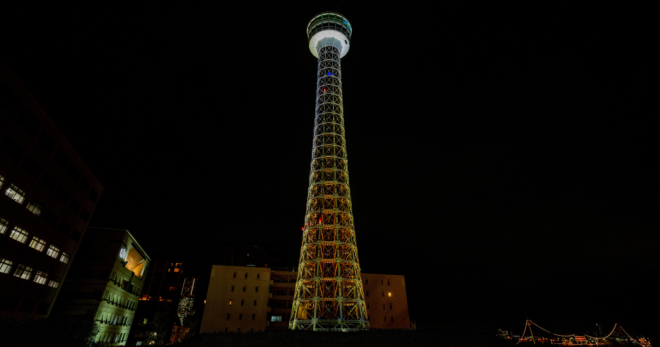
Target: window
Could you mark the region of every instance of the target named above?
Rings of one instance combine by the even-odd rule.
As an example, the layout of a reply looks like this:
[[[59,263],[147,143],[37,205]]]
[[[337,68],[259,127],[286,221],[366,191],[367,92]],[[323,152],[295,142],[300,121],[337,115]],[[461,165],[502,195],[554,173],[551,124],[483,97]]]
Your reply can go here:
[[[46,284],[47,278],[48,275],[46,273],[39,271],[38,270],[34,278],[34,282],[41,284]]]
[[[169,291],[175,291],[175,287],[170,286],[169,289]]]
[[[367,303],[367,309],[369,309],[369,303]]]
[[[384,297],[384,292],[382,292],[382,297]]]
[[[246,292],[246,286],[243,287],[243,292]]]
[[[26,242],[28,235],[26,231],[19,227],[14,227],[14,228],[11,233],[10,238],[11,238],[19,242],[24,243]]]
[[[66,155],[61,151],[63,150],[59,150],[54,157],[55,161],[63,168],[66,166],[67,162],[68,161]]]
[[[56,194],[56,197],[65,203],[67,202],[70,196],[70,194],[61,186],[60,185]]]
[[[42,211],[42,207],[41,205],[34,201],[30,201],[27,206],[26,208],[30,211],[36,215],[40,215]]]
[[[255,292],[258,292],[259,287],[257,287],[259,286],[255,287]]]
[[[366,295],[368,298],[369,294],[369,291],[366,291]]]
[[[388,278],[387,285],[389,286],[390,285],[390,281]]]
[[[230,299],[229,302],[229,306],[232,306],[233,302],[234,301]]]
[[[391,322],[394,322],[394,318],[395,317],[391,316]]]
[[[45,248],[46,242],[42,239],[39,238],[35,236],[33,236],[33,238],[30,243],[29,246],[34,249],[40,252],[44,250]]]
[[[13,262],[7,259],[1,258],[0,259],[0,273],[8,274],[10,272]]]
[[[14,275],[22,279],[29,279],[30,276],[33,269],[29,267],[19,264],[16,268]]]
[[[385,315],[384,318],[384,322],[387,322],[386,317]]]
[[[52,176],[46,173],[42,178],[40,182],[43,186],[52,191],[55,187],[57,182]]]
[[[281,322],[283,317],[281,316],[272,316],[271,318],[271,322]]]
[[[390,292],[388,292],[388,297],[391,297],[392,295],[392,293]]]
[[[366,283],[368,286],[368,279],[366,279]]]
[[[62,254],[60,258],[60,261],[66,264],[66,262],[67,264],[70,258],[70,255],[65,252],[62,252]]]
[[[242,320],[242,314],[243,313],[239,314],[239,320]]]
[[[241,300],[241,306],[244,306],[244,301],[246,300]]]
[[[5,180],[4,176],[0,175],[0,187],[2,187],[2,184],[3,186]]]
[[[0,234],[5,234],[8,225],[8,221],[0,217]]]
[[[92,190],[89,195],[89,197],[92,201],[96,201],[98,197],[98,193],[94,190]]]
[[[232,285],[231,288],[231,292],[235,291],[234,290],[234,285]]]
[[[390,310],[394,309],[393,308],[393,304],[391,302],[390,304],[389,307],[390,305]]]
[[[20,204],[22,204],[25,198],[25,192],[24,192],[14,185],[12,183],[8,189],[7,187],[6,194],[6,195],[16,202]]]
[[[383,305],[383,310],[387,309],[386,308],[386,306],[384,303]]]
[[[233,278],[236,278],[237,273],[235,272],[234,271]]]
[[[252,315],[252,320],[255,320],[255,316],[257,315],[253,314]]]
[[[72,199],[71,200],[68,207],[74,212],[78,212],[79,208],[80,210],[81,204],[77,201],[74,199],[76,198]]]
[[[257,300],[254,300],[254,306],[257,306]]]
[[[257,274],[257,279],[260,279],[260,274]]]
[[[230,313],[227,313],[227,320],[231,319],[230,318]]]
[[[174,272],[180,272],[180,269],[178,268],[174,268]]]
[[[245,273],[245,277],[243,278],[247,279],[248,277],[248,273]]]
[[[41,166],[33,159],[29,157],[28,157],[24,163],[23,164],[23,168],[29,173],[36,177],[41,170]]]
[[[52,212],[50,211],[46,211],[43,218],[44,221],[54,227],[57,223],[59,219],[59,217]]]
[[[381,285],[383,285],[383,280],[381,278]]]

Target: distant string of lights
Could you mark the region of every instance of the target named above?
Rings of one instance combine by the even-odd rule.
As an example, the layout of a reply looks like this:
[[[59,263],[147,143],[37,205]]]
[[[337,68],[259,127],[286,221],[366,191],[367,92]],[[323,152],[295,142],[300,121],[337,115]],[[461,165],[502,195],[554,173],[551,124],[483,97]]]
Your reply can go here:
[[[555,336],[565,338],[569,338],[579,336],[583,336],[597,340],[603,340],[610,337],[616,330],[617,326],[630,338],[633,343],[638,343],[637,340],[630,336],[625,329],[616,323],[615,324],[611,332],[606,336],[602,337],[598,337],[587,335],[579,335],[573,334],[567,335],[557,334],[550,331],[540,326],[536,323],[528,319],[526,321],[524,330],[519,340],[516,345],[523,341],[528,325],[532,324],[544,331]],[[530,327],[530,334],[531,332],[531,325]]]

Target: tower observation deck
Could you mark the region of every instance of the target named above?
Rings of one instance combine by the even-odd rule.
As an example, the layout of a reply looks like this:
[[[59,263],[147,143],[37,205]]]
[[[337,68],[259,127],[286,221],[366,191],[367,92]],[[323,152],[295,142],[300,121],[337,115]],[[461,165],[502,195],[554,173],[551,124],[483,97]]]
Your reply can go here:
[[[289,328],[294,330],[337,331],[347,331],[368,329],[369,325],[356,244],[348,175],[343,110],[341,73],[341,59],[349,51],[352,28],[347,19],[338,13],[325,12],[317,15],[308,23],[307,30],[310,50],[318,60],[316,106],[313,150],[300,259]]]

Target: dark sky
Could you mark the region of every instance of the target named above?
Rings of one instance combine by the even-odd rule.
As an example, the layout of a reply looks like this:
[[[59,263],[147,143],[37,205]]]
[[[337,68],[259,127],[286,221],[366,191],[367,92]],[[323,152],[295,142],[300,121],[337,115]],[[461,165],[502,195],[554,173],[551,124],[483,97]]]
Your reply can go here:
[[[342,61],[346,128],[353,204],[361,263],[363,272],[403,274],[407,279],[411,317],[422,324],[522,330],[526,315],[543,326],[561,332],[582,332],[597,323],[610,327],[616,321],[632,332],[657,325],[658,214],[657,135],[645,121],[653,112],[637,113],[627,98],[631,85],[621,81],[635,73],[626,14],[608,8],[427,8],[400,3],[396,6],[338,6],[355,28],[350,52]],[[17,25],[5,33],[4,55],[106,188],[91,225],[130,229],[153,258],[175,255],[212,264],[224,242],[285,243],[295,255],[300,245],[313,136],[316,61],[308,49],[304,28],[313,15],[325,7],[314,5],[299,7],[281,3],[226,5],[161,4],[151,7],[107,7],[32,9],[16,13]]]

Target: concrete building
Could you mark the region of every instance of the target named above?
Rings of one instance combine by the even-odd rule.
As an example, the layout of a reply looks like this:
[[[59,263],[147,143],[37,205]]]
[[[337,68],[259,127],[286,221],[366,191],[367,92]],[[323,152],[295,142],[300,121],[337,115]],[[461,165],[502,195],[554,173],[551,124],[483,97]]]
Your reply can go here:
[[[214,265],[211,272],[205,306],[201,324],[200,332],[229,331],[250,331],[276,329],[287,329],[289,321],[294,294],[297,272],[283,271],[274,271],[268,268]],[[410,324],[404,275],[385,275],[362,273],[364,283],[366,304],[371,328],[392,329],[410,329]]]
[[[140,298],[140,304],[135,314],[135,322],[132,326],[128,339],[127,346],[145,345],[153,341],[157,344],[169,341],[171,333],[177,319],[177,306],[180,298],[181,288],[184,278],[184,264],[183,260],[155,259],[149,269],[144,289]]]
[[[15,73],[6,64],[0,63],[0,316],[38,318],[47,316],[69,271],[103,191],[103,187]]]
[[[145,282],[146,271],[151,259],[128,230],[99,228],[89,228],[88,236],[82,244],[77,261],[72,267],[67,281],[62,287],[62,293],[51,314],[55,319],[93,319],[100,324],[100,331],[96,338],[97,342],[111,343],[117,346],[125,346]]]

